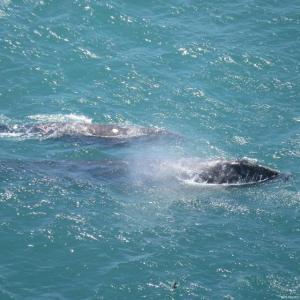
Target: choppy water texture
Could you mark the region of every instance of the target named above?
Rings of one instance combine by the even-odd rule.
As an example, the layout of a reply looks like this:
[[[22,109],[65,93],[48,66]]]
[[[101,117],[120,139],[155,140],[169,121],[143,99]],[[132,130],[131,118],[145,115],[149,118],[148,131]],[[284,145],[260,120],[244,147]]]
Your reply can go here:
[[[197,1],[189,0],[167,1],[62,1],[0,0],[0,123],[12,126],[50,122],[88,122],[164,128],[179,135],[184,139],[162,139],[120,144],[103,143],[91,140],[47,138],[33,138],[10,134],[0,136],[0,299],[300,299],[299,259],[300,231],[299,205],[300,161],[300,63],[300,1]],[[160,168],[147,168],[147,158],[174,161],[194,157],[203,159],[251,157],[266,165],[293,175],[288,182],[278,181],[245,188],[216,188],[179,183],[164,175]],[[125,176],[121,176],[115,161],[129,162]],[[95,160],[106,162],[97,169],[92,167]]]

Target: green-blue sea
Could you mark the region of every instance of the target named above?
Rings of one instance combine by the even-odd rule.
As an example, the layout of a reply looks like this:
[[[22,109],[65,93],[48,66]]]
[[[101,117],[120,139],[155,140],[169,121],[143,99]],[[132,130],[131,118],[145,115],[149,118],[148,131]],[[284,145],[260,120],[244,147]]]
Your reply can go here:
[[[0,132],[0,299],[28,300],[33,299],[186,299],[300,299],[300,2],[296,0],[285,1],[269,0],[210,1],[206,0],[97,0],[0,0],[0,125],[14,128],[28,124],[67,123],[94,123],[161,128],[177,134],[180,138],[147,139],[110,144],[97,139],[81,139],[26,136],[11,132]],[[151,168],[149,161],[157,160],[175,164],[183,159],[239,159],[245,157],[290,175],[289,180],[277,180],[246,187],[209,186],[185,183],[164,175],[160,167]],[[127,166],[125,174],[118,166],[123,163]]]

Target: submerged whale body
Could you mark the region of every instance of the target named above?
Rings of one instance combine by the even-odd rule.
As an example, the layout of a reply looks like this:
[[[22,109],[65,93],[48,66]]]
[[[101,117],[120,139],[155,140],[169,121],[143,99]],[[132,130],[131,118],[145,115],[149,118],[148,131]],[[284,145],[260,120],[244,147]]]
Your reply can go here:
[[[144,160],[140,161],[130,160],[113,160],[91,161],[5,161],[0,162],[0,168],[1,172],[16,170],[22,171],[22,175],[25,168],[29,174],[31,170],[33,174],[44,173],[51,176],[58,177],[82,179],[87,178],[96,182],[109,181],[115,182],[120,181],[130,182],[139,181],[159,183],[163,185],[179,182],[187,184],[211,185],[238,186],[260,183],[280,177],[280,172],[245,159],[239,160],[220,160],[204,162],[200,162],[196,159],[182,159],[179,163],[176,161],[151,161]]]
[[[222,160],[212,161],[205,163],[201,164],[196,170],[192,170],[183,174],[183,179],[195,183],[211,184],[234,185],[244,185],[258,183],[263,182],[277,178],[280,174],[279,171],[270,168],[265,166],[260,165],[255,162],[245,159],[239,160]]]
[[[56,122],[52,123],[38,124],[33,124],[16,126],[12,126],[0,124],[0,132],[5,133],[15,133],[26,136],[58,137],[91,137],[107,139],[126,139],[144,137],[150,136],[171,135],[171,133],[165,130],[156,128],[148,128],[136,126],[108,125],[97,124],[81,123],[65,123]]]

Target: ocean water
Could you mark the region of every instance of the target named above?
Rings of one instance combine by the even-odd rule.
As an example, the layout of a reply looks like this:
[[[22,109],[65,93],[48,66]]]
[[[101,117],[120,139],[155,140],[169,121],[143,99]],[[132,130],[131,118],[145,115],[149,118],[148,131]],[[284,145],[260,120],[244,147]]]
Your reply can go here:
[[[0,0],[0,123],[12,126],[52,122],[120,124],[164,128],[183,138],[154,139],[112,144],[90,139],[40,138],[10,133],[0,133],[0,299],[300,299],[300,5],[299,1],[253,0],[228,1],[186,0],[161,1],[15,0]],[[287,181],[280,180],[254,186],[229,188],[192,185],[166,177],[163,168],[150,166],[154,158],[174,164],[183,159],[232,159],[247,157],[293,176]]]

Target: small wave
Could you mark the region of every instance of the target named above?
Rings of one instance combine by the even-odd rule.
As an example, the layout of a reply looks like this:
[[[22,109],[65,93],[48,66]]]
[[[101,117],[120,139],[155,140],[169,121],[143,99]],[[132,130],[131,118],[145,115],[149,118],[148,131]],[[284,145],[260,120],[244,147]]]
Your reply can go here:
[[[6,17],[7,15],[8,14],[4,11],[0,9],[0,18]]]
[[[36,115],[32,115],[28,116],[29,119],[41,122],[66,122],[86,123],[90,124],[92,123],[92,119],[87,117],[83,115],[71,114],[38,114]]]
[[[10,124],[12,121],[10,118],[2,114],[0,114],[0,124]]]
[[[9,5],[11,1],[9,0],[0,0],[0,19],[5,17],[9,16],[8,11],[7,13],[7,8]]]
[[[89,50],[84,48],[78,47],[79,50],[83,53],[86,58],[97,59],[100,57],[98,56],[94,53]]]

